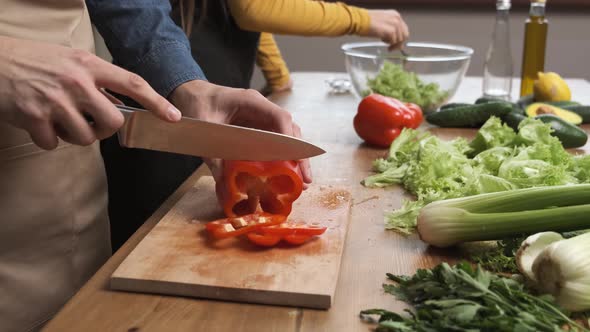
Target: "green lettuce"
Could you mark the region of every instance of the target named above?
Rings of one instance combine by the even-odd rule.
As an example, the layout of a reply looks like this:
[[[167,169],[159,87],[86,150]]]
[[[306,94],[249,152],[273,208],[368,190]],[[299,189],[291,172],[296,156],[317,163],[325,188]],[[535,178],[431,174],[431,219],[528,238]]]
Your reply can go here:
[[[573,165],[572,170],[571,170],[580,183],[590,183],[590,155],[584,155],[582,156],[577,156],[572,159]]]
[[[523,160],[511,159],[502,164],[498,172],[498,176],[514,184],[519,188],[525,188],[537,186],[546,186],[561,185],[577,183],[577,179],[564,168],[559,166],[554,165],[542,160]]]
[[[475,164],[482,167],[484,172],[491,175],[497,175],[499,169],[503,162],[512,157],[516,151],[512,148],[500,146],[498,146],[487,150],[485,150],[476,155],[473,160]]]
[[[401,66],[385,60],[379,73],[373,78],[367,79],[367,84],[370,90],[362,92],[365,96],[372,92],[398,99],[405,102],[415,103],[424,109],[432,109],[444,101],[448,97],[448,92],[441,90],[438,84],[434,83],[425,83],[414,73],[405,71]]]
[[[477,154],[483,151],[491,148],[508,146],[512,144],[516,138],[516,134],[513,129],[502,123],[499,118],[493,117],[486,122],[479,130],[474,140],[470,143],[470,147],[473,149],[472,154]]]
[[[416,219],[421,208],[428,203],[439,200],[522,188],[582,183],[590,183],[590,156],[573,156],[564,149],[558,139],[552,136],[550,126],[538,120],[526,119],[520,124],[518,133],[503,124],[498,118],[492,117],[485,123],[471,142],[461,137],[450,141],[443,140],[427,132],[411,129],[404,129],[398,138],[392,142],[387,158],[375,160],[373,167],[377,173],[366,178],[362,183],[368,187],[384,187],[399,184],[416,197],[416,200],[403,200],[401,208],[386,214],[386,228],[405,234],[411,233],[416,224]]]
[[[553,141],[559,141],[557,138],[550,135],[552,130],[549,124],[546,124],[538,120],[531,118],[526,118],[520,123],[518,128],[518,132],[515,139],[515,145],[532,145],[536,143],[549,144]]]

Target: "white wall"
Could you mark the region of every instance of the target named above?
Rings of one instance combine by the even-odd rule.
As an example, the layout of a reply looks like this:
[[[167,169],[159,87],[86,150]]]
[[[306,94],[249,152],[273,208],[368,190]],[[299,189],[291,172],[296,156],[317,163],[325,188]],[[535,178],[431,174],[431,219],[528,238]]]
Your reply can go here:
[[[495,16],[493,1],[490,1],[492,9],[488,11],[467,11],[399,10],[411,29],[411,41],[430,41],[465,45],[474,48],[475,52],[467,75],[482,75],[485,53],[491,38]],[[548,6],[549,31],[546,58],[546,70],[555,71],[564,76],[590,79],[590,13],[560,12],[552,12]],[[277,41],[291,71],[344,71],[344,60],[339,48],[345,42],[364,40],[358,37],[318,38],[283,36],[277,36]],[[515,76],[520,76],[524,25],[527,15],[525,11],[520,10],[511,12],[511,42]],[[261,74],[256,72],[253,82],[253,87],[260,87],[262,83]]]
[[[484,59],[494,25],[495,14],[492,0],[490,0],[492,8],[488,11],[413,10],[399,10],[411,29],[411,41],[429,41],[459,44],[472,47],[475,51],[468,73],[472,76],[482,75]],[[549,23],[549,31],[546,58],[546,70],[555,71],[566,77],[576,77],[590,80],[590,12],[552,12],[549,5],[548,15]],[[345,42],[367,40],[359,37],[349,36],[336,38],[276,36],[277,42],[291,71],[345,71],[344,60],[339,46]],[[524,24],[527,14],[524,10],[511,12],[511,42],[515,75],[520,76]],[[106,58],[110,58],[98,36],[97,41],[97,53]],[[254,77],[252,87],[258,88],[263,85],[262,75],[257,71]]]

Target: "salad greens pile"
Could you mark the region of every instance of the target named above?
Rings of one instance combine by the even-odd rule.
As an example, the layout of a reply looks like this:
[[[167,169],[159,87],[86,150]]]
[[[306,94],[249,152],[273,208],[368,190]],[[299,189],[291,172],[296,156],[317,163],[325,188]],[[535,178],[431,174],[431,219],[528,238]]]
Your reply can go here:
[[[394,312],[382,309],[363,310],[360,316],[365,318],[375,315],[380,316],[377,331],[420,331],[424,332],[437,331],[545,331],[549,332],[560,331],[589,331],[568,317],[569,313],[559,308],[551,296],[534,296],[528,293],[524,285],[515,279],[502,277],[479,268],[475,269],[469,264],[463,262],[453,266],[443,263],[430,270],[421,269],[413,276],[398,276],[387,274],[388,278],[398,284],[383,284],[386,292],[415,307],[415,311],[409,311],[409,316],[402,316]]]
[[[414,73],[405,71],[402,67],[391,62],[385,61],[381,70],[376,77],[367,81],[370,91],[365,91],[365,95],[371,93],[376,93],[419,105],[423,110],[436,108],[448,96],[447,92],[441,91],[439,85],[435,83],[431,83],[427,84],[420,80],[418,76]]]
[[[379,173],[364,179],[363,184],[369,187],[383,187],[395,184],[401,184],[410,192],[416,196],[416,201],[405,200],[401,208],[387,215],[386,227],[408,235],[414,230],[418,213],[423,206],[433,201],[522,188],[583,183],[590,183],[590,155],[582,156],[573,156],[564,149],[558,138],[551,136],[551,127],[540,121],[529,118],[522,121],[517,132],[504,124],[497,117],[492,117],[482,126],[474,140],[470,142],[461,137],[450,141],[445,141],[425,131],[406,129],[392,143],[387,158],[374,161],[374,168]]]

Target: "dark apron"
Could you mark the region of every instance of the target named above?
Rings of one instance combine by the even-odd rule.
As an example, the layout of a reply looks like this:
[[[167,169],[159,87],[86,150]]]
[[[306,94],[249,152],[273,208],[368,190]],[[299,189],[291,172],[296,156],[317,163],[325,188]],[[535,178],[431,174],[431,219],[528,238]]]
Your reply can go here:
[[[101,148],[107,173],[109,193],[109,211],[113,249],[117,250],[144,222],[202,163],[201,158],[144,150],[120,148],[116,136],[114,136],[101,142]],[[244,31],[239,28],[227,12],[223,1],[209,1],[205,17],[198,23],[199,12],[195,13],[195,23],[190,38],[193,56],[202,68],[209,82],[221,85],[239,88],[248,88],[252,76],[259,37],[259,33]],[[173,17],[178,24],[180,22],[178,8],[174,8]]]

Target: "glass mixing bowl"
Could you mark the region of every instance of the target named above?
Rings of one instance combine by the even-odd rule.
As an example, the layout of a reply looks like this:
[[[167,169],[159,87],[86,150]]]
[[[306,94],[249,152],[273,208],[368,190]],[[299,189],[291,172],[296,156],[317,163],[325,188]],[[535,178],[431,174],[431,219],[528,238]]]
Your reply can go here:
[[[391,62],[401,66],[406,71],[415,73],[424,83],[437,83],[440,89],[445,92],[444,98],[428,106],[422,105],[424,113],[436,111],[439,106],[447,102],[455,93],[467,70],[473,53],[473,49],[463,46],[444,44],[417,42],[409,42],[404,45],[403,50],[388,51],[388,44],[378,42],[362,42],[358,43],[348,43],[341,46],[345,54],[346,68],[351,80],[356,95],[360,97],[372,92],[366,82],[374,78],[381,70],[385,61]]]

